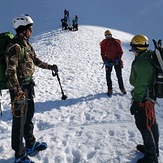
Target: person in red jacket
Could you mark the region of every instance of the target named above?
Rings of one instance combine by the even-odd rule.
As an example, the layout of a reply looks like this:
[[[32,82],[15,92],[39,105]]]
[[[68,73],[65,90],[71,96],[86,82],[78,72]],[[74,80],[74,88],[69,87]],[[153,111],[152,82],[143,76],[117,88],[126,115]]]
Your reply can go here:
[[[122,75],[123,62],[122,59],[123,51],[121,45],[121,41],[112,37],[112,33],[108,30],[107,29],[104,33],[105,37],[100,43],[101,52],[101,56],[105,66],[106,72],[106,78],[108,90],[108,92],[107,92],[109,96],[113,94],[112,82],[111,78],[111,74],[113,67],[114,67],[116,74],[118,80],[119,88],[123,94],[126,94],[126,89],[125,91]]]

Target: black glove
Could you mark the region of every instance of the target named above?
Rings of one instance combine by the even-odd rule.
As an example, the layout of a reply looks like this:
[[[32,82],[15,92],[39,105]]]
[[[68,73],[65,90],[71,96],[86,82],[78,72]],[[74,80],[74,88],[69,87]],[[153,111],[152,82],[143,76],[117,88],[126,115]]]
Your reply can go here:
[[[58,66],[54,64],[54,65],[51,66],[51,70],[55,72],[57,75],[58,71]]]
[[[141,109],[140,102],[138,102],[134,100],[132,103],[131,108],[130,106],[130,111],[131,115],[134,115]]]

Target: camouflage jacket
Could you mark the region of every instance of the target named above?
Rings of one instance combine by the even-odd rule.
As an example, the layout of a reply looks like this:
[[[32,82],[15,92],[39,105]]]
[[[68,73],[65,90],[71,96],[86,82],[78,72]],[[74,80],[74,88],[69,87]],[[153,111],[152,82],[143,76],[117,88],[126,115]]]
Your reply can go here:
[[[13,89],[19,90],[26,80],[31,80],[33,75],[35,71],[35,65],[41,68],[46,69],[51,69],[51,65],[48,64],[40,60],[37,56],[32,46],[28,41],[24,35],[18,34],[20,35],[16,35],[14,39],[15,41],[8,44],[7,48],[6,49],[6,75],[8,78],[11,84]],[[20,59],[22,58],[22,46],[24,49],[24,55],[22,60],[20,63]]]

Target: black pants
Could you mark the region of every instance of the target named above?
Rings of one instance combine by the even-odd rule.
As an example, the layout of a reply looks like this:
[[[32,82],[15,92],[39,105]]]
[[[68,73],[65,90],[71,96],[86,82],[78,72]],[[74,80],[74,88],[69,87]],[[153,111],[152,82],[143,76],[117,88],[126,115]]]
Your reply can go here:
[[[122,70],[120,66],[120,64],[118,64],[118,65],[106,67],[105,70],[106,68],[106,78],[108,89],[108,90],[112,90],[113,89],[112,86],[111,74],[113,67],[114,67],[118,81],[119,87],[119,89],[124,89],[124,87],[122,75]]]
[[[28,148],[32,147],[35,142],[35,138],[33,134],[33,130],[34,126],[32,120],[32,119],[34,115],[35,108],[34,107],[34,99],[33,101],[34,95],[34,83],[30,83],[29,85],[26,85],[21,89],[25,90],[26,89],[28,93],[28,102],[27,111],[22,123],[21,118],[21,116],[15,116],[13,113],[12,131],[12,136],[11,145],[13,150],[15,150],[15,155],[16,157],[20,157],[20,156],[25,154],[25,148],[23,142],[23,138],[25,139],[26,147]],[[10,90],[11,103],[14,100],[15,96],[15,95],[13,91],[14,90]],[[16,107],[20,107],[16,105],[14,110],[15,110],[15,114],[20,115],[20,113],[19,109],[17,110],[16,110],[17,108]],[[21,127],[23,127],[23,135],[21,135]],[[25,109],[24,112],[26,111]]]
[[[158,155],[159,153],[159,132],[158,125],[155,120],[154,124],[151,126],[150,130],[148,127],[147,129],[146,120],[147,118],[145,113],[145,109],[142,108],[136,115],[135,113],[135,121],[136,125],[140,132],[142,136],[145,148],[145,153],[151,155]]]

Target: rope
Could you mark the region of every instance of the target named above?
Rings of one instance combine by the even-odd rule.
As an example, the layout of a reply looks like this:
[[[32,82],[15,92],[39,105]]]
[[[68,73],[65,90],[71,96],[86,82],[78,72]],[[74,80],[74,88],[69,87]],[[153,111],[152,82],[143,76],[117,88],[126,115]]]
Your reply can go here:
[[[154,108],[154,103],[152,101],[148,100],[147,101],[146,100],[144,104],[144,102],[140,102],[140,106],[144,108],[145,109],[146,121],[146,127],[149,129],[151,129],[152,125],[154,124],[156,120]]]
[[[154,104],[150,101],[148,99],[145,103],[145,109],[146,119],[147,117],[146,121],[146,125],[148,129],[151,129],[152,125],[154,124],[156,120],[154,108]]]
[[[21,94],[21,95],[15,97],[12,103],[12,110],[13,116],[17,117],[15,118],[20,118],[24,112],[25,104],[25,94]],[[15,110],[17,109],[18,111],[20,107],[20,114],[18,115],[16,115]],[[16,108],[15,105],[16,104],[20,105]]]

